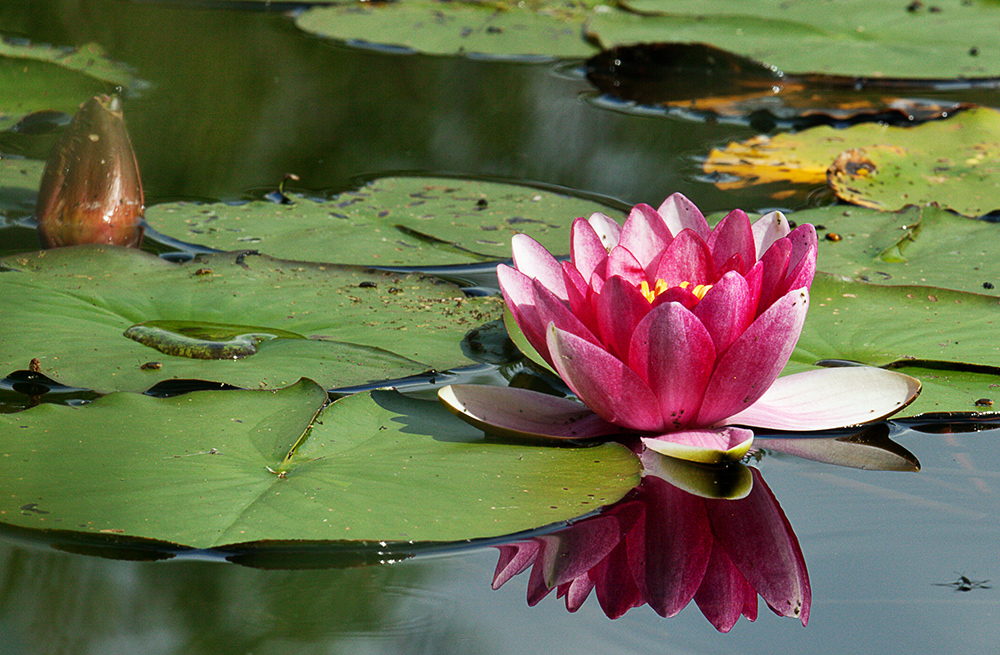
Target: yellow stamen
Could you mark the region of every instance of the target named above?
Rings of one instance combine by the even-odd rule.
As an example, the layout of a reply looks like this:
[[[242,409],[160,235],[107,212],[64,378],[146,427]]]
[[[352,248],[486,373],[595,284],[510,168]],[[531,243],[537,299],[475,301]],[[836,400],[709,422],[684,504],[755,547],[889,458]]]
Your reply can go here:
[[[651,290],[647,281],[643,280],[640,284],[640,290],[644,297],[651,303],[661,294],[671,287],[662,279],[658,279]],[[712,286],[699,284],[694,287],[691,291],[698,300],[702,300]],[[680,288],[687,290],[692,284],[686,281],[679,284]]]

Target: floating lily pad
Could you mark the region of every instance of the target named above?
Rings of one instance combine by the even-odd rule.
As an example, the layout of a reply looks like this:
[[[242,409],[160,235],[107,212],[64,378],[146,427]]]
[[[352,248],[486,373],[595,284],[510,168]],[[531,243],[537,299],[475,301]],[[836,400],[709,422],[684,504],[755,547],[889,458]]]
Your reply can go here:
[[[878,285],[924,285],[1000,297],[1000,270],[995,265],[1000,259],[1000,224],[969,219],[935,207],[909,207],[898,212],[882,212],[867,208],[833,206],[800,211],[790,215],[792,220],[820,225],[818,268],[826,272]]]
[[[389,391],[355,394],[322,409],[327,395],[316,383],[306,380],[275,392],[249,391],[196,392],[167,400],[119,392],[82,407],[45,405],[0,418],[0,453],[10,469],[0,507],[0,521],[17,527],[146,538],[200,549],[263,541],[451,541],[503,535],[573,518],[616,501],[639,482],[638,458],[616,443],[580,449],[485,443],[480,432],[449,415],[437,402],[417,401]]]
[[[33,212],[36,202],[38,190],[45,165],[44,161],[34,160],[0,155],[0,217],[10,214],[26,215]]]
[[[356,268],[289,262],[262,256],[220,252],[178,266],[132,248],[82,246],[7,257],[0,264],[17,270],[0,274],[0,294],[5,300],[0,318],[0,375],[25,368],[33,357],[40,361],[41,373],[63,384],[100,391],[143,391],[164,380],[187,379],[207,380],[250,388],[281,388],[306,375],[330,389],[473,364],[462,352],[461,341],[470,330],[500,317],[503,303],[498,298],[467,298],[456,286],[428,276],[393,274]],[[252,349],[236,352],[224,348],[249,344]]]
[[[114,91],[117,86],[128,87],[134,82],[133,74],[123,65],[109,60],[97,44],[89,44],[77,49],[0,41],[0,85],[5,91],[0,98],[0,129],[10,129],[27,114],[42,111],[58,111],[72,116],[81,102],[95,95]]]
[[[554,252],[568,252],[572,220],[599,211],[613,215],[619,213],[605,205],[520,185],[441,178],[400,177],[379,179],[354,191],[342,193],[328,201],[320,202],[293,195],[294,205],[257,201],[241,205],[178,203],[156,205],[147,209],[146,217],[152,229],[180,240],[222,250],[254,248],[273,256],[291,259],[386,266],[428,266],[469,263],[510,259],[512,235],[526,232]]]
[[[857,0],[835,3],[762,0],[736,5],[729,0],[623,0],[618,4],[629,11],[595,12],[587,25],[588,35],[606,49],[616,45],[659,42],[704,43],[747,57],[787,72],[804,73],[808,72],[869,77],[920,78],[976,78],[1000,76],[1000,60],[995,49],[995,34],[1000,15],[1000,7],[988,1],[976,0],[911,4],[894,0]]]
[[[600,3],[590,0],[533,0],[526,2],[455,0],[407,0],[389,3],[347,2],[336,6],[311,8],[296,17],[296,25],[305,31],[358,46],[386,46],[412,52],[451,55],[471,54],[504,57],[584,57],[596,53],[598,48],[584,40],[582,32],[591,7]]]

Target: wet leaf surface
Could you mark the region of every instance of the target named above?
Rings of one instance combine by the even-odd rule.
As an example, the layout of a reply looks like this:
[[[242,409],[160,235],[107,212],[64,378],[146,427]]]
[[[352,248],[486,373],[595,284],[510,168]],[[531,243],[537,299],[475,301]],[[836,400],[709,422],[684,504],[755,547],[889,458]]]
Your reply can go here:
[[[557,254],[569,251],[570,229],[574,218],[600,211],[620,218],[620,213],[606,205],[527,186],[446,178],[388,177],[340,194],[323,203],[292,194],[293,204],[258,201],[240,205],[177,203],[155,205],[147,210],[146,219],[154,230],[180,240],[222,250],[256,248],[273,256],[300,260],[388,266],[423,267],[510,259],[510,238],[517,233],[527,233]]]
[[[136,394],[115,393],[79,408],[48,405],[0,417],[0,451],[5,461],[17,462],[17,473],[5,479],[5,497],[0,503],[0,520],[8,526],[151,539],[187,547],[208,548],[274,540],[337,541],[450,541],[498,536],[573,518],[619,499],[638,482],[640,466],[634,455],[616,443],[590,448],[551,448],[485,443],[481,433],[450,416],[437,402],[412,400],[394,392],[382,391],[352,395],[322,409],[327,395],[316,383],[306,380],[277,391],[196,392],[172,399],[156,399]]]
[[[350,386],[473,364],[463,353],[461,342],[468,332],[501,316],[502,302],[495,298],[467,298],[457,287],[436,278],[278,260],[259,255],[220,253],[177,265],[133,249],[85,246],[8,257],[0,264],[17,270],[0,273],[0,294],[6,299],[0,329],[6,335],[0,344],[0,372],[24,369],[31,358],[40,360],[40,372],[63,384],[100,391],[143,391],[166,380],[209,380],[246,388],[281,388],[306,375],[328,388]],[[232,339],[234,322],[242,334],[267,333],[254,347],[257,352],[235,359],[203,359],[183,350],[185,332],[211,327],[216,342]],[[166,346],[146,345],[124,335],[131,327],[151,321],[167,322]]]

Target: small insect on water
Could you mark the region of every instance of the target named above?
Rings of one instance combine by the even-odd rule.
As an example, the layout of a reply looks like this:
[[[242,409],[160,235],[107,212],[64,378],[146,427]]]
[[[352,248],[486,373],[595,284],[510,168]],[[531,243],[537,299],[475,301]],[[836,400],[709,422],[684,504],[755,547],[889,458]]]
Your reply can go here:
[[[991,589],[991,585],[986,584],[991,580],[975,580],[968,577],[963,574],[959,574],[957,580],[947,583],[933,583],[934,586],[939,586],[952,587],[955,591],[966,592],[976,589]]]
[[[147,371],[156,370],[160,370],[162,367],[162,363],[158,362],[154,362],[150,361],[152,362],[147,362],[140,365],[140,370]]]

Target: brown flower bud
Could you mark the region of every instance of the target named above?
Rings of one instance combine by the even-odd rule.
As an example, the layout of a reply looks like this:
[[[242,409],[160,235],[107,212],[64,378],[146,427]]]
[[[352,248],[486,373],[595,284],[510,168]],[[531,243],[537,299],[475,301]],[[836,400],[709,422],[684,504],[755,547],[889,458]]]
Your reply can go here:
[[[36,212],[39,236],[44,248],[60,247],[88,243],[99,243],[138,247],[143,235],[144,196],[136,160],[124,122],[119,98],[99,95],[83,103],[57,145],[43,172]]]

